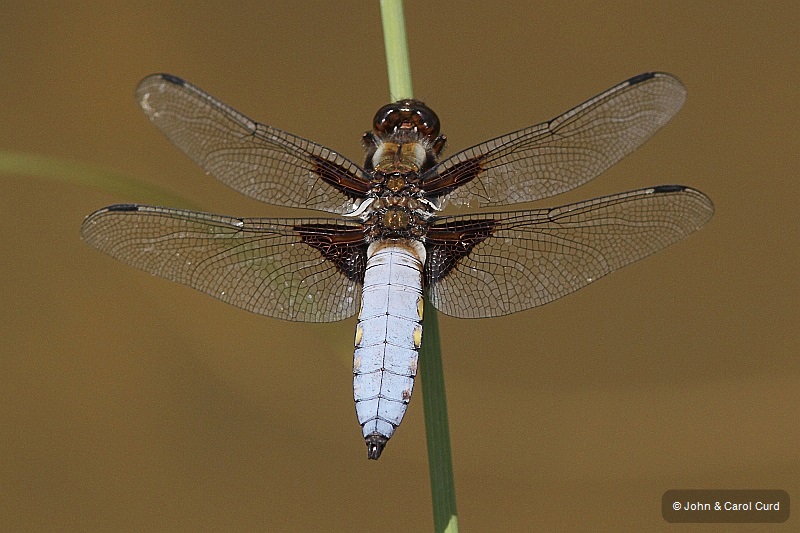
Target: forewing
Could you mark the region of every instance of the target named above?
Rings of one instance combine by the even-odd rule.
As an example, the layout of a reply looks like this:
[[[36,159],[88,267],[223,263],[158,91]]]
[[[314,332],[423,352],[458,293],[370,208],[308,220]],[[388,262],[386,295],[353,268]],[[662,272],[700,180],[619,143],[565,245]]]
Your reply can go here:
[[[363,197],[369,189],[369,181],[359,166],[329,149],[281,130],[255,122],[200,89],[181,79],[167,74],[154,74],[142,80],[137,89],[137,98],[144,112],[166,135],[179,148],[207,172],[235,190],[254,198],[275,205],[314,209],[337,213],[347,212],[352,206],[352,201]]]
[[[681,186],[661,186],[613,195],[551,209],[464,216],[443,217],[432,226],[426,239],[428,254],[425,270],[429,298],[435,307],[446,314],[461,318],[496,317],[542,305],[568,294],[615,270],[649,255],[683,238],[704,225],[713,215],[713,203],[699,191]]]
[[[446,200],[455,204],[475,204],[485,207],[533,201],[567,191],[592,179],[641,145],[675,115],[685,100],[685,89],[678,79],[666,73],[646,73],[627,80],[552,120],[490,140],[458,153],[437,165],[423,177],[422,187],[430,197],[444,196]]]
[[[361,225],[326,219],[274,219],[236,218],[190,211],[147,206],[119,205],[102,209],[87,217],[82,226],[81,235],[87,243],[121,261],[156,275],[190,286],[237,307],[259,314],[292,321],[326,322],[344,319],[356,313],[360,299],[359,289],[366,261],[366,246]]]

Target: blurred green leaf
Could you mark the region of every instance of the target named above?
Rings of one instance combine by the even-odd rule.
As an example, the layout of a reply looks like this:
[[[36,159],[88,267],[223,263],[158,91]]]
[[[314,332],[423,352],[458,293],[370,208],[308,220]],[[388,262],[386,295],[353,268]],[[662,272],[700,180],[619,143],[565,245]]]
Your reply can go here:
[[[118,195],[122,201],[146,202],[161,205],[194,209],[199,209],[185,198],[153,184],[102,168],[82,163],[78,163],[44,155],[13,152],[0,152],[0,174],[25,176],[56,181],[64,183],[90,187]]]

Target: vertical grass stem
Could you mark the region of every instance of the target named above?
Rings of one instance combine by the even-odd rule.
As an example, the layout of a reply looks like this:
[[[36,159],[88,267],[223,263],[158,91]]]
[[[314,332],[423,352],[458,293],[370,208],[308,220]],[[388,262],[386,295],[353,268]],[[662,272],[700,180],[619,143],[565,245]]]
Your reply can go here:
[[[420,377],[423,399],[435,532],[454,533],[458,531],[454,480],[447,411],[437,312],[426,298],[424,313],[424,331],[420,355]],[[391,101],[413,97],[408,49],[406,39],[402,0],[380,0]]]

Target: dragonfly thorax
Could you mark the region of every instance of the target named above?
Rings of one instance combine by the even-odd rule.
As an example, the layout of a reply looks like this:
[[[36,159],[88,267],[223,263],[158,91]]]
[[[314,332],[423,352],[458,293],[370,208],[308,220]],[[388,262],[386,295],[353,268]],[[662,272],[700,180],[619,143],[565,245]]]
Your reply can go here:
[[[385,210],[382,219],[382,224],[388,231],[404,231],[408,229],[411,221],[411,217],[408,209],[397,207],[392,207]]]
[[[372,164],[374,169],[379,172],[391,173],[392,172],[410,172],[419,173],[425,163],[427,156],[426,149],[423,143],[416,140],[398,141],[379,141],[375,151],[372,157]]]
[[[388,172],[376,171],[372,174],[371,183],[371,193],[376,197],[399,196],[418,196],[422,193],[419,184],[419,173],[416,171],[410,171],[404,172],[400,171]]]
[[[365,209],[361,217],[367,233],[372,239],[389,238],[419,238],[424,235],[429,220],[433,215],[433,210],[423,201],[407,196],[388,196],[371,200],[369,207]]]

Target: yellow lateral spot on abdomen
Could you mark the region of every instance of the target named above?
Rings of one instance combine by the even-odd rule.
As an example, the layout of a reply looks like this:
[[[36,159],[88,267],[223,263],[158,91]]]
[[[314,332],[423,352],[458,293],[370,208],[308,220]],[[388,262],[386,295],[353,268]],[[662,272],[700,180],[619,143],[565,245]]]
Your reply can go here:
[[[414,330],[413,335],[413,339],[414,345],[416,349],[419,349],[421,345],[422,333],[422,328],[421,326],[417,326]]]
[[[358,347],[362,339],[363,335],[363,329],[361,325],[358,325],[356,329],[355,340],[355,346]]]

